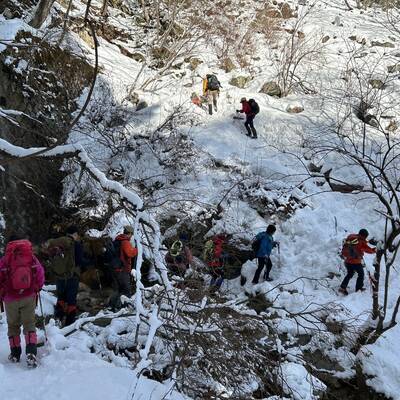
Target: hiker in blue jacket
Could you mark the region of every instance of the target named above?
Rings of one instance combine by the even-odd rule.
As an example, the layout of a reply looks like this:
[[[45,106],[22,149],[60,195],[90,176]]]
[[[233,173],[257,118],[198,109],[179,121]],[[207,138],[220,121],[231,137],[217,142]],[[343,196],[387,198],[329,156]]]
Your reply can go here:
[[[272,263],[270,259],[270,255],[273,248],[279,245],[279,243],[273,240],[273,235],[276,230],[276,225],[268,225],[266,231],[261,232],[257,234],[254,241],[258,243],[256,253],[256,257],[258,261],[258,267],[255,273],[252,283],[257,284],[259,280],[260,275],[264,267],[266,267],[266,270],[264,274],[265,281],[272,281],[272,279],[268,276],[272,268]]]

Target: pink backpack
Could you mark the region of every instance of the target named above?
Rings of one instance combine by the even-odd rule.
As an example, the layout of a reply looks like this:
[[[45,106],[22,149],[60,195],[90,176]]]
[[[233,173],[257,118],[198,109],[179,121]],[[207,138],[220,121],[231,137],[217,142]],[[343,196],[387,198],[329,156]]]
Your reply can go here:
[[[32,267],[34,263],[34,256],[31,242],[28,240],[16,240],[8,243],[6,247],[5,256],[5,260],[9,273],[11,289],[22,293],[27,289],[31,288],[33,281]]]

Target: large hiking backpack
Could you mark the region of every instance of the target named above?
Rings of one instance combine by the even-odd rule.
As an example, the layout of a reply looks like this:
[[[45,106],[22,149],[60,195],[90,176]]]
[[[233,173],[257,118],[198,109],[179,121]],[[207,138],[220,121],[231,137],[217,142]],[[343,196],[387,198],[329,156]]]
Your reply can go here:
[[[75,243],[73,239],[69,237],[62,237],[64,238],[55,239],[56,244],[50,245],[48,250],[50,267],[56,276],[62,278],[66,278],[70,277],[75,269]]]
[[[344,239],[343,242],[341,254],[342,258],[346,260],[350,258],[357,258],[361,256],[356,246],[358,245],[359,241],[358,237],[352,236],[351,235]]]
[[[21,293],[30,288],[31,288],[33,281],[33,271],[32,267],[34,263],[34,258],[31,241],[27,240],[16,240],[8,243],[6,247],[5,256],[5,260],[9,273],[10,284],[12,289]]]
[[[248,103],[249,103],[252,113],[257,114],[261,111],[260,110],[258,103],[253,99],[249,99]]]
[[[208,75],[207,76],[207,89],[210,90],[219,90],[220,86],[220,82],[219,82],[217,77],[215,75],[211,74],[210,74]]]
[[[115,270],[118,270],[123,268],[123,263],[121,259],[121,242],[123,241],[117,240],[113,241],[110,239],[106,241],[105,245],[106,249],[105,253],[104,258],[105,263],[111,268]]]

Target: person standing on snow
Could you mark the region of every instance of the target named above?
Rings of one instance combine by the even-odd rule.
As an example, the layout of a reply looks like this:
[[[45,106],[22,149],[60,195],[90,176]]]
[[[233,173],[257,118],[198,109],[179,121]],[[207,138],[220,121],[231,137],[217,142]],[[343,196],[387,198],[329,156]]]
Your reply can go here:
[[[227,238],[226,234],[218,234],[211,239],[206,242],[203,254],[203,258],[207,263],[211,276],[211,280],[210,285],[212,288],[219,289],[223,283],[224,277],[224,263],[225,259],[224,248]]]
[[[235,111],[239,113],[243,113],[246,115],[246,119],[244,125],[247,131],[247,135],[248,137],[256,139],[257,137],[257,133],[253,123],[255,117],[259,112],[260,111],[259,107],[257,103],[254,99],[251,99],[247,100],[244,96],[241,100],[242,108],[241,110],[237,110]]]
[[[208,102],[208,106],[209,114],[212,115],[213,106],[214,106],[214,110],[217,111],[217,100],[219,96],[220,90],[222,87],[216,75],[214,74],[208,74],[207,73],[206,78],[203,79],[203,96],[207,98]]]
[[[364,291],[364,270],[363,259],[364,253],[371,254],[376,253],[376,248],[369,247],[366,240],[369,234],[369,232],[365,229],[361,229],[358,234],[351,234],[345,239],[341,254],[342,259],[343,257],[347,273],[339,288],[339,292],[348,296],[347,285],[356,272],[358,275],[356,283],[356,291]]]
[[[56,276],[56,285],[57,301],[55,311],[55,316],[62,324],[65,316],[65,326],[71,325],[75,321],[77,312],[77,297],[79,285],[79,281],[81,269],[84,265],[83,248],[78,231],[77,226],[71,226],[67,228],[65,236],[58,238],[48,240],[45,246],[45,251],[49,254],[50,266]]]
[[[272,268],[272,263],[270,257],[273,248],[279,246],[279,243],[273,240],[273,235],[276,231],[276,225],[268,225],[266,231],[261,232],[257,234],[253,242],[254,246],[253,247],[256,253],[256,257],[258,261],[258,266],[252,281],[253,284],[257,284],[259,280],[260,275],[264,267],[266,267],[266,270],[264,274],[265,281],[272,281],[272,278],[268,277]]]
[[[179,235],[179,239],[173,242],[165,257],[166,264],[170,272],[175,275],[182,277],[184,277],[191,264],[193,260],[193,256],[191,251],[187,244],[188,242],[188,235],[184,233]]]
[[[37,352],[37,339],[35,323],[35,318],[36,298],[44,283],[44,270],[38,259],[34,256],[31,241],[22,239],[20,240],[15,236],[10,238],[7,244],[4,257],[0,258],[0,302],[4,301],[7,319],[10,350],[9,360],[13,362],[19,362],[22,354],[20,333],[22,325],[25,337],[26,349],[26,359],[29,367],[35,367],[37,364],[36,358]]]
[[[120,263],[120,267],[114,268],[113,275],[113,285],[116,292],[110,300],[110,305],[114,308],[120,308],[121,304],[120,299],[121,295],[128,297],[130,297],[132,293],[131,288],[131,280],[132,262],[133,258],[137,256],[138,252],[137,248],[132,246],[131,241],[134,231],[132,226],[128,225],[124,227],[123,233],[118,235],[113,242],[114,249],[119,257]]]

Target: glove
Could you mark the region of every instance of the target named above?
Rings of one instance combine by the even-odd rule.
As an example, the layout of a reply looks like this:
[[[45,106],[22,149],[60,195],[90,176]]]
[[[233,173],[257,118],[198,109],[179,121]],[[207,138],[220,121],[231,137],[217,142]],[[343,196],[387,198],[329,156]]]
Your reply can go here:
[[[240,110],[236,110],[236,113],[240,113]]]
[[[370,244],[374,246],[376,246],[378,243],[377,239],[373,238],[372,237],[369,241]]]
[[[278,247],[279,247],[279,242],[275,241],[274,241],[272,245],[273,248]]]

